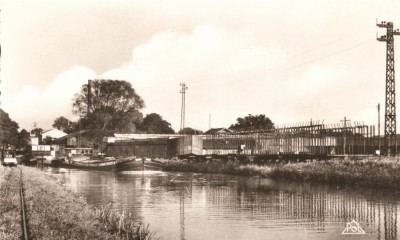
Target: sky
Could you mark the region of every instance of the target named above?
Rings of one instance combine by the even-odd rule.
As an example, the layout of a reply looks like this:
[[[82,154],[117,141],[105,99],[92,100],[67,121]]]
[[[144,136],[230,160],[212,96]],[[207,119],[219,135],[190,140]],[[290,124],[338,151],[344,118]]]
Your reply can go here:
[[[123,1],[87,0],[51,1],[47,0],[2,0],[0,4],[0,40],[1,46],[0,105],[21,128],[31,130],[35,124],[44,129],[50,129],[55,118],[63,116],[75,121],[77,117],[72,114],[72,98],[89,79],[115,79],[129,81],[145,102],[144,115],[155,112],[169,122],[175,130],[179,130],[181,109],[180,83],[187,84],[185,126],[205,131],[210,127],[229,127],[240,116],[264,114],[280,126],[319,120],[325,123],[338,123],[345,117],[353,121],[368,124],[377,124],[377,103],[381,104],[381,126],[384,120],[386,53],[385,43],[376,41],[376,36],[386,34],[386,30],[376,26],[376,21],[393,21],[395,29],[400,28],[400,1],[310,0],[285,1],[185,0],[180,1],[170,0]],[[397,78],[400,78],[400,35],[395,40],[395,55]]]

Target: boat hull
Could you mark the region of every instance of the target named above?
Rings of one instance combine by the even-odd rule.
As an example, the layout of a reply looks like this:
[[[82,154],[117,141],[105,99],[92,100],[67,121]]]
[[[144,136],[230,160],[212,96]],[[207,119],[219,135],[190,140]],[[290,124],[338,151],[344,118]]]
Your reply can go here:
[[[117,162],[115,168],[116,171],[132,171],[149,170],[158,171],[162,170],[162,163],[157,161],[151,160],[153,161],[146,161],[138,160],[140,161],[134,160],[124,160]]]
[[[72,161],[70,162],[62,162],[58,164],[58,167],[65,168],[81,169],[96,170],[109,171],[114,170],[115,165],[116,161],[114,160],[112,161],[105,161],[77,162]]]
[[[161,171],[164,163],[158,161],[152,160],[144,160],[130,159],[110,160],[95,160],[73,161],[69,161],[62,159],[55,159],[51,161],[39,159],[35,159],[33,162],[31,159],[31,163],[35,163],[38,165],[48,165],[54,167],[66,168],[73,169],[96,170],[103,171],[142,171],[146,170]]]

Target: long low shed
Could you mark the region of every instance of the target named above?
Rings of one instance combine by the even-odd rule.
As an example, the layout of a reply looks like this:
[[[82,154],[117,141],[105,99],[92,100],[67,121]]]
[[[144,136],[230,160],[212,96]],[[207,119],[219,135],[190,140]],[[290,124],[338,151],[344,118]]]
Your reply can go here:
[[[103,150],[107,155],[118,157],[132,157],[167,158],[171,158],[184,155],[202,155],[203,145],[203,141],[201,137],[193,135],[159,135],[153,134],[149,135],[139,134],[116,134],[116,137],[111,137],[103,139],[105,146]]]

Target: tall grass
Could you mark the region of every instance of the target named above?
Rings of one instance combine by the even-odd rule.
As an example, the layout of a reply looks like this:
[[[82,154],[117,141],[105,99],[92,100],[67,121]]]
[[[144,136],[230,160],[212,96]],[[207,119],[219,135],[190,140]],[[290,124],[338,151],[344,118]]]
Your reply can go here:
[[[141,224],[136,224],[132,219],[130,214],[126,218],[124,212],[122,214],[118,214],[112,209],[110,204],[107,205],[100,208],[96,211],[101,223],[101,227],[106,231],[112,234],[116,234],[123,239],[136,240],[150,240],[155,239],[155,233],[149,230],[149,225],[145,226]]]
[[[164,169],[162,170],[169,171],[198,172],[209,173],[220,173],[236,175],[249,176],[254,176],[258,175],[259,176],[268,177],[273,169],[269,166],[262,166],[251,164],[244,165],[237,162],[232,161],[224,162],[215,161],[199,162],[177,161],[169,161],[164,164]]]
[[[289,179],[299,181],[310,181],[338,185],[353,185],[374,188],[400,190],[400,158],[386,158],[372,157],[374,158],[354,159],[337,159],[318,161],[311,161],[300,163],[274,164],[267,165],[241,164],[237,162],[229,161],[225,163],[220,161],[197,162],[179,161],[170,161],[165,164],[164,170],[169,171],[185,171],[196,172],[219,173],[248,176],[257,176]]]
[[[400,190],[400,161],[396,158],[369,158],[371,159],[351,160],[344,160],[334,159],[328,161],[292,164],[288,164],[283,166],[274,168],[270,175],[271,177],[288,178],[286,179],[298,180],[313,181],[331,184],[342,185],[353,185],[374,188],[397,190]]]
[[[19,170],[15,168],[4,167],[0,165],[0,239],[19,239],[22,235],[21,224],[20,226],[21,221],[19,191]]]

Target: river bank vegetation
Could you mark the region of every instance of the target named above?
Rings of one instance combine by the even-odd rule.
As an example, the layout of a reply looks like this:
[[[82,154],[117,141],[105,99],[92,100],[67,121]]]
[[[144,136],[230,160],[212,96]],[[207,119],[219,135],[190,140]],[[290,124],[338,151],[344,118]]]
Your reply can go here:
[[[108,206],[97,209],[87,204],[83,198],[77,196],[63,185],[53,176],[45,174],[39,170],[27,167],[7,168],[0,166],[0,212],[1,216],[0,225],[0,239],[20,239],[22,235],[19,198],[19,185],[20,168],[22,168],[25,197],[25,202],[28,221],[28,230],[31,239],[125,239],[139,239],[147,240],[154,239],[155,234],[150,231],[148,227],[137,223],[131,218],[123,213],[119,214]]]
[[[19,188],[19,175],[11,173],[11,168],[5,168],[0,165],[0,229],[0,239],[21,239],[22,234],[21,221],[20,207]]]
[[[164,170],[169,171],[179,171],[196,172],[219,173],[247,176],[256,176],[286,179],[300,181],[309,181],[337,185],[352,185],[372,188],[400,190],[400,158],[369,157],[362,159],[335,159],[327,160],[290,163],[279,163],[259,165],[249,163],[245,164],[233,161],[214,161],[210,160],[206,162],[184,161],[170,161],[165,164]]]

